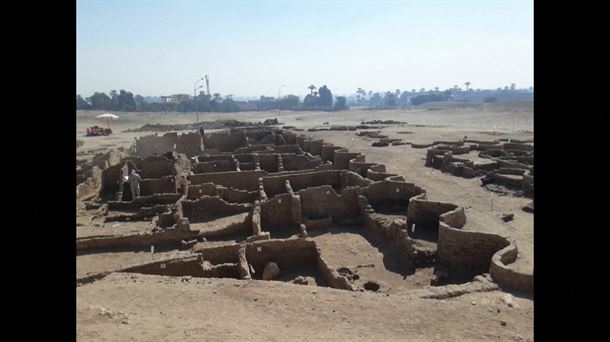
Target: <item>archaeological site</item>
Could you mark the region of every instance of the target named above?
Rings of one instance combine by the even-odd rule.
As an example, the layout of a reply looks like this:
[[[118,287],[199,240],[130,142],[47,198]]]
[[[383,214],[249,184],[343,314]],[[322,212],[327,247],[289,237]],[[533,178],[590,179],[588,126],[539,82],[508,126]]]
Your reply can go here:
[[[520,249],[514,239],[497,233],[470,230],[466,209],[454,203],[428,200],[425,185],[412,183],[408,174],[403,175],[388,173],[385,165],[368,161],[365,155],[291,130],[271,127],[235,127],[224,131],[204,134],[172,132],[138,137],[131,149],[117,149],[95,156],[92,161],[79,165],[76,189],[82,215],[92,223],[90,228],[77,229],[77,283],[81,286],[94,283],[112,274],[130,273],[176,277],[244,279],[254,281],[279,281],[295,286],[329,287],[339,290],[391,294],[405,291],[422,298],[446,298],[467,293],[505,289],[533,293],[533,275],[512,267]],[[488,182],[521,192],[526,197],[533,193],[533,146],[527,141],[490,141],[465,140],[460,142],[429,146],[425,165],[462,177],[487,177]],[[139,195],[134,198],[127,180],[133,171],[141,177]],[[478,152],[487,162],[473,162],[456,156],[472,151]]]

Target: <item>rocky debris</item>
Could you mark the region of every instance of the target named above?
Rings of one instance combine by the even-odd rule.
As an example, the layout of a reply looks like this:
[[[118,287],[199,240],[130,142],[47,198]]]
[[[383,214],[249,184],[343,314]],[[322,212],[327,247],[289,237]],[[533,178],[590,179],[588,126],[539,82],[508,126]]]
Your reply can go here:
[[[500,322],[502,326],[506,326],[507,324],[508,323],[504,320],[500,320],[502,321]]]
[[[392,144],[394,146],[401,145],[405,145],[406,143],[404,141],[400,140],[396,141],[393,141]]]
[[[512,307],[514,306],[513,302],[513,298],[512,294],[505,294],[502,299],[502,300],[508,307]]]
[[[182,250],[190,249],[191,248],[198,242],[197,239],[192,239],[194,240],[185,241],[187,240],[181,240],[181,246],[180,246]]]
[[[380,284],[376,282],[372,281],[367,281],[363,286],[365,290],[370,291],[377,292],[380,288]]]
[[[316,286],[316,283],[314,278],[313,277],[305,276],[297,276],[292,282],[292,283],[300,285],[305,285]]]
[[[384,141],[380,140],[378,141],[376,141],[372,143],[372,146],[377,147],[384,147],[389,145],[388,141]]]
[[[274,125],[278,125],[280,124],[277,119],[278,118],[273,118],[275,119],[266,119],[263,123],[264,126]]]
[[[522,207],[522,210],[526,212],[533,213],[534,213],[534,203],[533,201],[529,203]]]
[[[397,124],[407,124],[407,122],[404,122],[392,120],[374,120],[370,121],[362,121],[361,124],[390,124],[388,125]]]
[[[510,214],[503,214],[501,217],[501,218],[504,222],[508,222],[513,220],[514,218],[514,214],[512,213],[508,213]]]
[[[340,275],[346,278],[350,281],[352,282],[359,279],[360,277],[357,273],[346,267],[340,267],[342,268],[338,268],[337,271]]]
[[[76,142],[76,147],[77,149],[85,144],[84,143],[84,142],[80,140],[77,139]]]
[[[265,280],[273,280],[277,278],[281,273],[281,271],[277,264],[274,262],[267,262],[267,263],[264,268],[262,274],[262,279]]]

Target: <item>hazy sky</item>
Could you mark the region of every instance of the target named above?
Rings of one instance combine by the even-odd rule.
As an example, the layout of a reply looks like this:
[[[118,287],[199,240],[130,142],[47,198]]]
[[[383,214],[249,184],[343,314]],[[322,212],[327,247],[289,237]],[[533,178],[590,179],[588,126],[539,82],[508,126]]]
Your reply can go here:
[[[126,90],[145,96],[167,95],[177,93],[192,94],[195,80],[207,73],[210,77],[211,92],[239,96],[277,96],[278,88],[283,85],[282,94],[302,95],[310,91],[305,88],[312,83],[318,87],[326,84],[334,94],[352,94],[359,87],[373,91],[437,87],[444,89],[470,81],[473,88],[494,88],[515,83],[518,88],[533,86],[533,1],[206,1],[93,1],[77,0],[77,93],[88,97],[95,91]]]

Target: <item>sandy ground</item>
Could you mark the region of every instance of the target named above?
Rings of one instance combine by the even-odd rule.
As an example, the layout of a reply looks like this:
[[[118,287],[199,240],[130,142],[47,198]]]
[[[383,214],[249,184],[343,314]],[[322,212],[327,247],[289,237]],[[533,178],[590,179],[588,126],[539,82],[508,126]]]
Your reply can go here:
[[[533,333],[533,309],[531,300],[515,297],[511,308],[503,300],[505,293],[498,291],[469,294],[445,300],[410,298],[400,295],[347,291],[328,288],[293,285],[277,281],[248,281],[229,279],[170,277],[124,273],[115,273],[97,282],[77,288],[77,340],[82,341],[279,341],[531,341]]]
[[[77,287],[77,333],[79,341],[154,340],[170,341],[187,340],[391,340],[446,341],[482,340],[523,341],[533,338],[533,300],[515,297],[515,307],[509,308],[500,300],[506,293],[499,291],[469,294],[446,300],[408,299],[390,290],[390,294],[355,293],[322,287],[294,286],[280,281],[247,283],[229,279],[193,279],[186,281],[176,278],[126,274],[114,274],[97,282]],[[274,112],[225,113],[200,113],[200,121],[232,118],[243,121],[260,121],[277,117],[283,124],[300,128],[323,127],[322,123],[355,125],[366,120],[390,120],[406,121],[407,125],[383,127],[382,134],[422,144],[438,140],[457,140],[466,136],[471,139],[490,140],[501,138],[533,139],[533,109],[522,104],[491,104],[476,106],[453,105],[448,107],[437,105],[408,110],[353,110],[335,113],[317,112]],[[353,132],[305,132],[301,133],[366,154],[367,161],[385,163],[388,172],[399,174],[427,191],[428,199],[458,204],[465,207],[468,221],[465,229],[503,233],[515,239],[520,252],[514,267],[522,271],[533,271],[533,215],[520,209],[529,199],[493,194],[481,187],[478,178],[464,179],[424,166],[426,150],[404,146],[371,147],[374,139],[358,136]],[[385,266],[363,270],[362,276],[381,279],[387,289],[393,287],[418,288],[429,281],[429,269],[422,269],[405,279],[390,265],[384,265],[384,253],[358,234],[343,233],[339,235],[329,233],[314,236],[326,258],[337,267],[371,263]],[[117,113],[122,118],[110,124],[116,134],[106,137],[84,137],[85,127],[100,123],[93,118],[102,112],[78,111],[76,135],[85,144],[77,150],[77,159],[89,159],[94,153],[121,146],[128,148],[136,137],[155,133],[148,132],[126,133],[121,131],[140,127],[147,123],[191,123],[195,121],[195,113]],[[88,254],[77,256],[77,272],[79,276],[113,269],[133,263],[149,261],[152,256],[144,251],[124,251],[115,253]],[[110,228],[91,225],[89,212],[78,218],[80,235],[107,235]],[[506,223],[499,219],[502,213],[514,213],[514,220]],[[351,250],[342,261],[333,251],[346,248]],[[175,255],[180,251],[167,249],[159,257]],[[506,327],[500,324],[501,319],[507,321]],[[114,227],[118,230],[131,227]]]

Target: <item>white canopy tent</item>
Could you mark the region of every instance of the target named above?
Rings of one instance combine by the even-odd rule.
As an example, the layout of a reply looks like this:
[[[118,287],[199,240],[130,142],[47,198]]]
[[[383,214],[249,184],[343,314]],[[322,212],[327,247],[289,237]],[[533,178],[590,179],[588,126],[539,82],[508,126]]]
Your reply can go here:
[[[107,126],[109,129],[109,121],[112,120],[116,120],[120,117],[119,116],[109,113],[105,113],[95,117],[96,119],[101,120],[106,120],[107,122]]]

